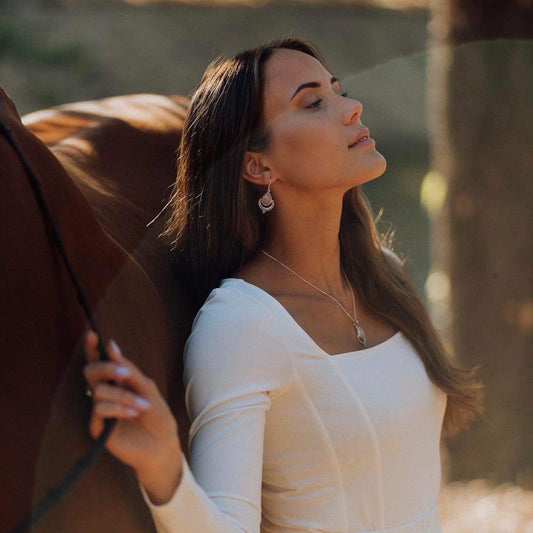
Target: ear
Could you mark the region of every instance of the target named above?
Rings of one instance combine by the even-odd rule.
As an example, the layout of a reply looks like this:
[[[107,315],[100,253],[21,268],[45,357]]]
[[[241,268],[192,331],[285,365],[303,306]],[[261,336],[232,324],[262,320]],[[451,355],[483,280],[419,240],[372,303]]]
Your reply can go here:
[[[271,176],[269,167],[264,164],[264,158],[262,154],[255,152],[246,152],[244,157],[243,172],[243,178],[255,185],[268,185]]]

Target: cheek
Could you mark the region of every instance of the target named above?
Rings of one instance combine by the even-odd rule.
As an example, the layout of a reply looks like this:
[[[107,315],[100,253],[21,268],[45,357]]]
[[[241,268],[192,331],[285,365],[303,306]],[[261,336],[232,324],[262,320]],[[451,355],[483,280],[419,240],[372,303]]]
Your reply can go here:
[[[316,117],[312,120],[306,120],[294,121],[288,124],[280,125],[274,138],[275,142],[275,147],[280,159],[296,162],[300,165],[311,166],[315,164],[319,164],[324,160],[329,160],[334,157],[339,149],[338,142],[326,120],[321,120]]]
[[[334,180],[342,170],[344,160],[331,136],[325,135],[323,131],[316,128],[312,132],[309,128],[305,132],[301,130],[286,131],[278,137],[275,150],[276,154],[275,162],[276,170],[290,182],[303,188],[307,185],[312,188],[319,183]]]

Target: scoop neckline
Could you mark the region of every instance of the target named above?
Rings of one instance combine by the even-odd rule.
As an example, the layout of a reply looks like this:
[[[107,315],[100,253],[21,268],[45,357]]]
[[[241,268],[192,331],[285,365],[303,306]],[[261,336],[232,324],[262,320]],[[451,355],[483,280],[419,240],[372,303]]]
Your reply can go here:
[[[340,358],[344,356],[353,355],[361,356],[376,352],[397,342],[402,337],[402,331],[398,330],[395,334],[379,344],[360,350],[356,350],[334,354],[330,354],[318,345],[313,339],[300,325],[280,302],[267,292],[258,286],[248,282],[241,278],[228,277],[223,279],[220,284],[221,285],[226,281],[235,282],[239,282],[249,287],[265,300],[266,300],[285,316],[293,326],[307,341],[314,349],[319,351],[322,355],[326,355],[330,358]]]

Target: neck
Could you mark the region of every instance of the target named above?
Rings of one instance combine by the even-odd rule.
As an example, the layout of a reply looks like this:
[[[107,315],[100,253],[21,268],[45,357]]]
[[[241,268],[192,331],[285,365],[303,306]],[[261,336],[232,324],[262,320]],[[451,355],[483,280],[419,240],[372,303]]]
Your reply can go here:
[[[284,206],[282,202],[277,202],[275,208],[266,216],[269,216],[266,233],[261,248],[293,270],[305,279],[330,294],[343,295],[349,289],[341,269],[339,233],[342,208],[342,197],[334,200],[323,198],[319,200],[291,202],[291,206]],[[294,285],[295,275],[278,264],[280,280],[286,280]],[[266,261],[274,261],[262,254]]]

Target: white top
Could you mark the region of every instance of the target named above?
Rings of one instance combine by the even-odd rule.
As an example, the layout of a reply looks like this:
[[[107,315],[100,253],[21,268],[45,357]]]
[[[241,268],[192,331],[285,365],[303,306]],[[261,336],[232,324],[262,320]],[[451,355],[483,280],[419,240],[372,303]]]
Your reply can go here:
[[[421,360],[402,332],[371,348],[333,355],[322,350],[274,297],[256,286],[238,278],[226,278],[209,295],[194,320],[184,351],[185,406],[192,423],[189,436],[190,463],[181,452],[184,465],[182,480],[171,500],[160,506],[152,504],[141,485],[141,491],[153,517],[158,533],[301,533],[322,532],[363,533],[441,533],[438,512],[438,497],[441,481],[440,436],[447,395],[430,381]]]

